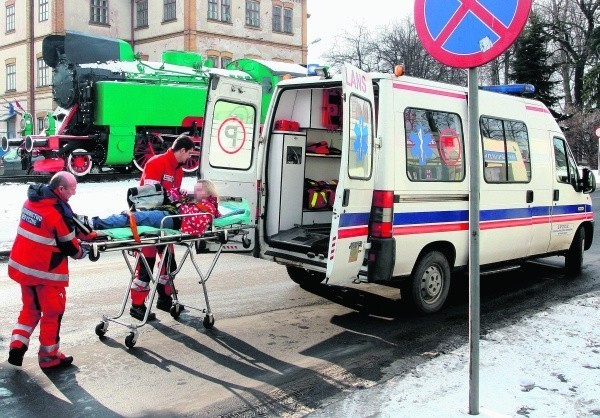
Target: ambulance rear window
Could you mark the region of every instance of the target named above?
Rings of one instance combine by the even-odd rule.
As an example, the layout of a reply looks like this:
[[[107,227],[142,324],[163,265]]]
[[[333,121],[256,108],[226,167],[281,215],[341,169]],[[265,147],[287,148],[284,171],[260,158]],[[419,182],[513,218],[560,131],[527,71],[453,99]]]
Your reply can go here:
[[[461,120],[458,114],[424,109],[407,108],[404,113],[406,150],[406,170],[409,180],[416,182],[448,182],[461,181],[465,178],[464,157],[464,141]]]

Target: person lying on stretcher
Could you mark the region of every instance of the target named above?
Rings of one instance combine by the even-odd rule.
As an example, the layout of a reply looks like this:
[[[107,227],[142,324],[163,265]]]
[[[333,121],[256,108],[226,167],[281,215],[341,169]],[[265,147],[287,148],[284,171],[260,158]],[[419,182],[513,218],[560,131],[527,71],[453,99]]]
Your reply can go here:
[[[172,189],[167,192],[170,203],[151,210],[130,212],[126,211],[103,218],[97,216],[91,217],[77,215],[76,218],[84,234],[88,239],[94,230],[99,230],[132,226],[132,220],[136,226],[146,226],[179,230],[184,234],[202,235],[212,222],[213,218],[221,216],[218,209],[218,195],[215,184],[209,180],[200,179],[194,186],[194,197],[189,197],[186,191],[179,189]],[[191,216],[168,218],[163,221],[166,217],[172,215],[194,214],[198,212],[198,216]]]

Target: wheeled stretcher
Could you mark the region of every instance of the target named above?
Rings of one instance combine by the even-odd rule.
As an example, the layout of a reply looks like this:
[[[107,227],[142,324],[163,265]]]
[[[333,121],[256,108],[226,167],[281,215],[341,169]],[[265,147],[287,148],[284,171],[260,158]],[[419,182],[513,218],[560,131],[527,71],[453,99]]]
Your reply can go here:
[[[206,308],[199,308],[185,304],[185,308],[199,311],[204,313],[203,326],[208,329],[213,327],[215,321],[210,306],[206,284],[221,254],[224,244],[230,240],[240,241],[245,248],[250,248],[249,232],[254,228],[250,221],[249,210],[247,205],[241,209],[236,209],[221,217],[213,219],[210,228],[201,235],[185,234],[172,229],[137,226],[137,234],[130,228],[116,228],[112,230],[96,231],[100,234],[92,240],[81,242],[82,247],[88,250],[90,260],[97,261],[102,253],[120,251],[130,272],[130,279],[119,312],[113,316],[103,313],[102,320],[95,328],[95,333],[102,338],[108,330],[109,323],[113,322],[129,328],[130,332],[124,343],[129,349],[136,345],[138,334],[138,329],[147,323],[159,282],[164,266],[171,266],[175,246],[184,247],[183,256],[178,260],[176,271],[166,271],[172,291],[173,303],[169,312],[174,319],[178,318],[184,305],[180,303],[173,279],[180,271],[185,262],[189,259],[197,272],[204,295]],[[148,300],[148,308],[142,321],[138,323],[126,322],[121,318],[127,306],[132,283],[135,278],[135,272],[138,265],[145,269],[151,279]],[[202,272],[194,256],[205,248],[207,242],[214,242],[219,244],[206,273]],[[159,247],[159,251],[162,255],[153,273],[142,251],[143,247]],[[189,216],[198,216],[198,214],[188,214],[186,215],[173,215],[163,218],[161,226],[169,218],[181,218]],[[219,207],[220,211],[227,207]]]

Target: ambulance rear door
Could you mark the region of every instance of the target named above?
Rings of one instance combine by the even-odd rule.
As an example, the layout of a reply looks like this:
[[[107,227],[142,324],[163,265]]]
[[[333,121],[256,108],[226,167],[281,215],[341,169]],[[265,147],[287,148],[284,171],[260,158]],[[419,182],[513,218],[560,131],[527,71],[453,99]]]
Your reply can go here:
[[[251,219],[256,222],[257,195],[258,147],[260,128],[260,114],[262,95],[261,85],[253,82],[217,75],[211,75],[206,108],[203,125],[203,133],[201,159],[199,177],[214,181],[221,197],[245,198],[249,202]],[[239,244],[231,243],[227,249],[234,250],[243,248],[232,248]],[[249,234],[252,241],[250,249],[254,247],[254,234]]]
[[[326,274],[329,283],[343,281],[357,276],[363,263],[367,243],[369,222],[374,184],[374,146],[375,142],[374,97],[373,84],[370,75],[355,67],[346,64],[342,71],[343,107],[343,128],[341,160],[339,178],[334,205]]]

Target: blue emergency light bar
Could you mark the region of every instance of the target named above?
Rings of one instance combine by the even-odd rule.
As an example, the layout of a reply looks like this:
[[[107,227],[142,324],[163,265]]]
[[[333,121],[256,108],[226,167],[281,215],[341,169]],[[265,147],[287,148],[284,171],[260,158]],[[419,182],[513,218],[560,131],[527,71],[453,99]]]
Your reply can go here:
[[[322,66],[318,64],[308,64],[307,67],[307,75],[310,76],[319,76],[323,78],[330,78],[329,67],[325,66]]]
[[[535,87],[530,84],[512,84],[508,85],[498,85],[480,86],[480,89],[499,93],[510,94],[531,94],[535,93]]]

